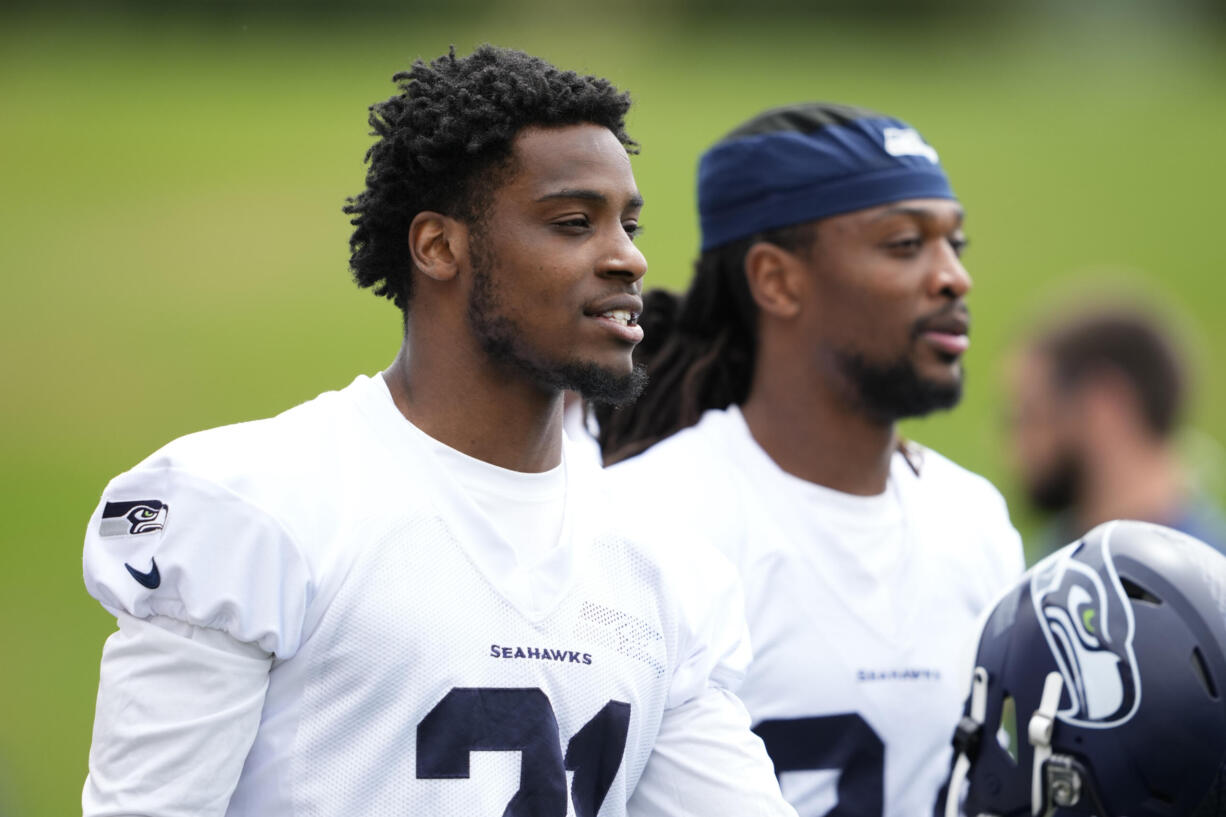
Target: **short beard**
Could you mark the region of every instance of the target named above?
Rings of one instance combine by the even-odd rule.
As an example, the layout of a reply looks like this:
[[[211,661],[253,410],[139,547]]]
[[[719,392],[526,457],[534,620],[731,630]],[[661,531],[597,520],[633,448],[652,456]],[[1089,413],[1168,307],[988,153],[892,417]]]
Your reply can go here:
[[[1034,506],[1039,510],[1050,513],[1060,513],[1072,508],[1079,502],[1082,482],[1082,468],[1079,460],[1073,452],[1065,452],[1050,468],[1036,479],[1025,486],[1028,497]]]
[[[902,419],[924,416],[936,410],[950,409],[958,403],[962,394],[964,376],[951,383],[940,383],[921,378],[912,362],[905,357],[885,365],[872,364],[858,353],[838,352],[837,359],[838,368],[852,385],[858,408],[877,423],[890,424]]]
[[[549,361],[522,342],[523,334],[511,319],[502,314],[491,271],[493,264],[480,227],[474,224],[470,249],[473,268],[473,280],[467,311],[468,322],[482,349],[493,363],[526,378],[543,390],[554,391],[573,390],[590,402],[617,408],[634,402],[645,388],[648,378],[644,367],[638,364],[627,374],[614,373],[589,361],[573,360]]]

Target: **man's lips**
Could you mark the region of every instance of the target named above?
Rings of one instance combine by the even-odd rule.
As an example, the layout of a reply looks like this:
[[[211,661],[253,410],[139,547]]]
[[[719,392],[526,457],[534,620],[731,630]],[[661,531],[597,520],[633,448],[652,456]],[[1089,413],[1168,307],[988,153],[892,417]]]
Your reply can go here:
[[[956,356],[966,352],[970,345],[969,332],[969,316],[964,311],[950,315],[944,315],[921,322],[918,328],[918,336],[943,353]]]
[[[605,325],[609,330],[622,339],[631,343],[639,343],[643,337],[643,330],[637,323],[643,307],[641,298],[634,295],[622,294],[593,303],[584,309],[584,314],[588,317],[595,318]]]
[[[968,335],[930,330],[922,332],[921,337],[926,341],[941,351],[951,355],[959,355],[965,352],[970,346],[970,340]]]

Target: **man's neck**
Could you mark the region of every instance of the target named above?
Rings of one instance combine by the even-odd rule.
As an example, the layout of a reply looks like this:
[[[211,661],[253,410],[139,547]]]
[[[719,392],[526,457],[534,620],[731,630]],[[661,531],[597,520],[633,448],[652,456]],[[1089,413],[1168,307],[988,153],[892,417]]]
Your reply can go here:
[[[440,442],[467,455],[507,469],[524,472],[544,472],[561,463],[563,398],[561,392],[548,392],[487,364],[474,366],[470,356],[441,349],[422,349],[410,356],[405,345],[383,376],[399,411],[418,428]]]
[[[827,391],[783,378],[756,377],[750,396],[740,408],[754,439],[783,470],[799,478],[842,492],[867,496],[885,491],[892,456],[897,447],[896,426],[872,421]]]

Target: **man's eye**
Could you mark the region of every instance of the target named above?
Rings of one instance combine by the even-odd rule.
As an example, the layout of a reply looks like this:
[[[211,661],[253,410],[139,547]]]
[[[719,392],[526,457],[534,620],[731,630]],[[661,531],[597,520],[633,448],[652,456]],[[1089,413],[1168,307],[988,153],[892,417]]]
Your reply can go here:
[[[554,226],[576,230],[589,228],[590,222],[586,216],[576,216],[576,217],[568,218],[560,221],[554,222]]]
[[[623,226],[626,232],[632,240],[637,238],[643,234],[644,230],[643,226],[636,222],[626,222]]]
[[[950,238],[949,243],[956,255],[961,256],[965,251],[969,243],[968,239],[961,237]]]
[[[918,251],[922,245],[922,239],[917,236],[892,241],[887,244],[887,248],[894,251],[906,253]]]

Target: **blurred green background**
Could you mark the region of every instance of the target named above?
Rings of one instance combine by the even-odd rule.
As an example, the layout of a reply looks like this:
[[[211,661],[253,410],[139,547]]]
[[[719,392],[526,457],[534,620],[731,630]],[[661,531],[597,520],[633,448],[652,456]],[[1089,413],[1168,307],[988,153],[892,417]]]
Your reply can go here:
[[[173,437],[202,428],[271,414],[390,363],[400,340],[395,307],[353,287],[346,271],[349,226],[339,207],[362,185],[367,105],[391,94],[390,76],[413,60],[488,41],[523,48],[564,66],[608,76],[635,96],[630,130],[644,147],[634,166],[647,202],[642,245],[650,261],[649,285],[683,287],[697,243],[692,174],[698,153],[734,125],[765,107],[806,99],[831,99],[877,108],[913,122],[938,149],[967,209],[975,325],[967,398],[956,412],[907,426],[910,434],[993,479],[1007,494],[1022,532],[1031,537],[1038,522],[1021,503],[1004,456],[999,364],[1010,339],[1047,309],[1125,289],[1164,305],[1195,349],[1200,376],[1187,447],[1210,492],[1224,500],[1222,440],[1226,440],[1226,386],[1219,374],[1226,329],[1220,318],[1226,285],[1222,192],[1226,176],[1226,16],[1212,2],[870,2],[849,10],[835,3],[761,0],[750,5],[661,0],[584,7],[541,1],[506,7],[476,0],[423,8],[408,2],[199,2],[0,6],[0,267],[5,281],[0,451],[4,462],[0,522],[0,814],[41,816],[77,813],[86,764],[100,648],[114,621],[84,592],[79,572],[82,529],[106,481]]]

